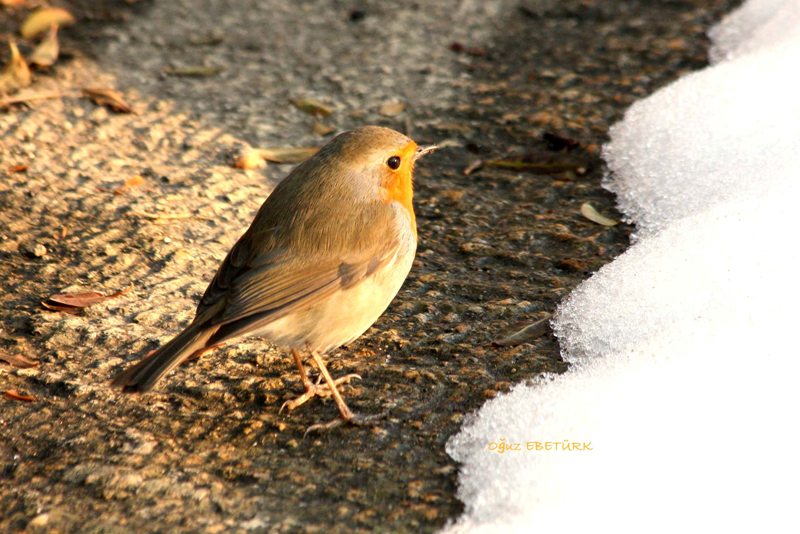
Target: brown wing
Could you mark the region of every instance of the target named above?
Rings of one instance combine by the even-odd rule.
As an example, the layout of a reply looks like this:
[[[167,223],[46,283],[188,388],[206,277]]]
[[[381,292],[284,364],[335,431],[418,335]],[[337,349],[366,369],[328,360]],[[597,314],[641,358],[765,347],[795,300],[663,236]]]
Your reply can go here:
[[[331,260],[309,264],[280,263],[250,270],[235,279],[226,296],[227,305],[209,318],[207,324],[221,326],[211,341],[217,343],[246,333],[276,320],[286,315],[312,307],[337,291],[357,284],[394,257],[396,249],[387,249],[381,254],[372,257]]]
[[[259,250],[255,250],[252,244],[252,233],[249,229],[234,246],[223,261],[209,285],[206,289],[197,307],[195,321],[208,322],[210,318],[215,316],[224,311],[234,295],[231,291],[237,277],[245,275],[255,268],[254,261],[258,258]],[[271,251],[265,246],[262,252],[266,264],[280,265],[286,263],[280,259],[281,254],[277,250]],[[273,256],[273,261],[269,261],[269,256]]]
[[[396,235],[387,231],[369,248],[303,246],[290,240],[287,246],[279,232],[263,231],[257,234],[250,229],[234,246],[221,265],[198,305],[195,321],[212,326],[235,321],[249,315],[280,311],[282,315],[303,306],[310,306],[337,289],[350,287],[392,259],[399,245]],[[254,223],[253,227],[264,227]]]
[[[263,224],[254,223],[253,227],[237,242],[223,262],[200,302],[195,321],[207,326],[223,325],[212,341],[217,342],[239,335],[256,326],[268,323],[288,314],[313,306],[337,290],[353,286],[390,261],[396,254],[400,242],[393,233],[385,232],[382,239],[375,239],[372,249],[347,247],[316,247],[307,243],[303,246],[293,241],[284,239],[280,231],[271,231],[271,226],[257,233],[252,228],[265,228]]]

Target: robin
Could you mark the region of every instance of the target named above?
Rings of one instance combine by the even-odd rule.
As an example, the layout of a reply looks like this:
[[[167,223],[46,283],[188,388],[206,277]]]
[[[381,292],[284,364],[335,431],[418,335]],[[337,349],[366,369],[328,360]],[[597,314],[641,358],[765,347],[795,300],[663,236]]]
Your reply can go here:
[[[313,425],[309,430],[329,429],[344,422],[363,425],[373,419],[352,413],[336,387],[359,376],[349,375],[333,380],[320,356],[359,337],[376,321],[394,298],[409,273],[416,251],[417,237],[413,198],[412,174],[416,160],[439,147],[418,147],[413,140],[391,129],[369,126],[340,134],[294,170],[273,191],[260,208],[250,227],[227,254],[199,303],[194,320],[173,339],[116,377],[113,384],[129,392],[150,391],[163,376],[186,360],[227,341],[247,335],[263,336],[277,346],[291,350],[305,393],[283,405],[291,411],[316,396],[333,397],[342,417],[325,424]],[[321,373],[316,383],[309,379],[299,352],[307,350]]]

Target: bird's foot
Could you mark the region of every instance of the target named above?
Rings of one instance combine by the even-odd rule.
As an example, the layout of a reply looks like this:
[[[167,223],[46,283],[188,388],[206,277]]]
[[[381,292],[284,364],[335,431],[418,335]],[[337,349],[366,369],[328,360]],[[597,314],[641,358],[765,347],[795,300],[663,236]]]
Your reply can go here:
[[[312,383],[310,380],[304,381],[304,386],[305,392],[301,395],[288,401],[284,402],[279,411],[280,414],[285,408],[290,412],[315,397],[327,398],[333,396],[333,389],[326,383],[321,383],[323,378],[321,374],[316,383]],[[333,381],[334,386],[350,383],[351,380],[356,379],[361,380],[361,376],[357,374],[348,374]]]

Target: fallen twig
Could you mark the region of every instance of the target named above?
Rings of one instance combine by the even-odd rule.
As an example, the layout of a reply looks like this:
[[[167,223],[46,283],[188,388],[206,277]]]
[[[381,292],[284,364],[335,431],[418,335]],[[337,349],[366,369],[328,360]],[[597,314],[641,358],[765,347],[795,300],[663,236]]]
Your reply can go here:
[[[52,91],[50,92],[46,92],[35,94],[22,95],[0,99],[0,110],[17,104],[24,104],[32,101],[53,99],[65,97],[74,97],[78,95],[63,93],[59,91]]]

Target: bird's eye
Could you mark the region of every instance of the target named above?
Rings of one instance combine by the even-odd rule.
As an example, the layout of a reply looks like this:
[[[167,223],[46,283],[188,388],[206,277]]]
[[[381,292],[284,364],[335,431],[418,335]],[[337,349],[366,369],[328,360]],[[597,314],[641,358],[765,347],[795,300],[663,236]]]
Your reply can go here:
[[[400,165],[401,161],[400,157],[396,156],[392,156],[386,162],[389,167],[394,170],[398,169]]]

